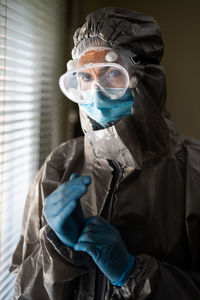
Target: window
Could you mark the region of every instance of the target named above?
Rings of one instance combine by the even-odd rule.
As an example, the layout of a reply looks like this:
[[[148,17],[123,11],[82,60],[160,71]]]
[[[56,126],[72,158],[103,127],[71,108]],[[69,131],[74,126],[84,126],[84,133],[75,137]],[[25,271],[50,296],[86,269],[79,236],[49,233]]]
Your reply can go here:
[[[12,299],[15,277],[8,272],[11,257],[19,237],[21,229],[21,222],[25,200],[31,181],[47,154],[65,138],[65,115],[67,106],[58,86],[58,79],[65,69],[65,56],[67,31],[66,30],[67,19],[66,0],[0,0],[0,300]]]

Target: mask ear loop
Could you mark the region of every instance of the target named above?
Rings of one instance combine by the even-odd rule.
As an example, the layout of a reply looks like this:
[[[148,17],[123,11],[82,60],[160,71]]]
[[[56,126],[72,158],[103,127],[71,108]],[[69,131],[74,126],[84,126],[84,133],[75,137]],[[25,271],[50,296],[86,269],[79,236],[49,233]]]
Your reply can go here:
[[[131,77],[129,83],[129,87],[130,89],[134,89],[137,85],[138,84],[138,80],[136,76],[132,76],[134,77]],[[137,55],[133,55],[131,58],[131,60],[134,64],[135,65],[139,65],[141,62],[140,57]]]
[[[131,61],[136,65],[140,64],[141,62],[140,57],[138,55],[134,55],[131,57]]]

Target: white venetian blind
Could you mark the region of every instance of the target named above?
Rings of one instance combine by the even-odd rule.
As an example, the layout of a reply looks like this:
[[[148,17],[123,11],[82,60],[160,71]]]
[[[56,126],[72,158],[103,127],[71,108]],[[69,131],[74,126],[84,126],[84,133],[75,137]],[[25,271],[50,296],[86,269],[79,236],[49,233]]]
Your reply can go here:
[[[62,0],[0,0],[0,300],[13,299],[13,289],[15,277],[8,272],[9,264],[21,230],[21,220],[26,196],[31,181],[46,155],[57,145],[62,141],[62,132],[65,131],[63,113],[66,108],[64,101],[58,87],[58,78],[65,69],[66,31],[66,1]]]

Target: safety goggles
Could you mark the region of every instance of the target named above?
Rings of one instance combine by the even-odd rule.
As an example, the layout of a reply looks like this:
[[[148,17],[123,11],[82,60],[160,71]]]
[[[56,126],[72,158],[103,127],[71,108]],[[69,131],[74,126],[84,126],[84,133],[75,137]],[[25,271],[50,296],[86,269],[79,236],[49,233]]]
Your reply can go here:
[[[93,102],[93,96],[96,91],[99,91],[111,99],[115,100],[121,98],[125,93],[129,86],[129,77],[128,73],[125,68],[121,65],[116,63],[109,63],[91,63],[81,66],[77,67],[72,70],[68,71],[60,77],[59,82],[60,87],[62,92],[71,100],[77,103],[82,104],[87,104]]]

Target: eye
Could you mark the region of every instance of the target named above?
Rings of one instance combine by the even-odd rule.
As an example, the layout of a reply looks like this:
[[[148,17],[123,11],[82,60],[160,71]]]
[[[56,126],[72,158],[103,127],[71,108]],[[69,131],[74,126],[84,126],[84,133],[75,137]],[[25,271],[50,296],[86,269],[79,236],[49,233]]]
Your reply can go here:
[[[78,76],[82,81],[87,82],[91,81],[92,80],[92,76],[88,73],[79,73]]]
[[[115,78],[121,76],[121,74],[120,70],[114,69],[113,69],[109,71],[108,76],[110,78]]]

